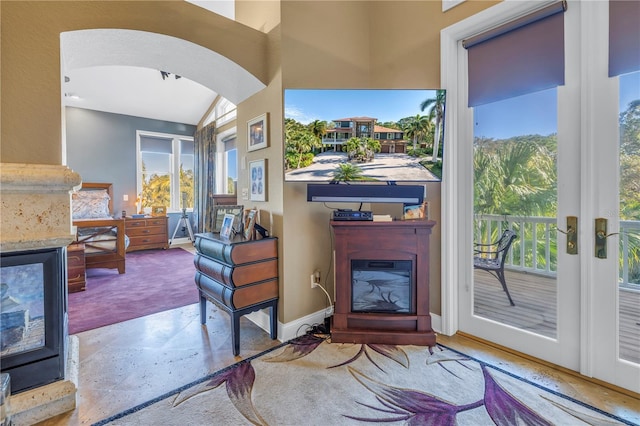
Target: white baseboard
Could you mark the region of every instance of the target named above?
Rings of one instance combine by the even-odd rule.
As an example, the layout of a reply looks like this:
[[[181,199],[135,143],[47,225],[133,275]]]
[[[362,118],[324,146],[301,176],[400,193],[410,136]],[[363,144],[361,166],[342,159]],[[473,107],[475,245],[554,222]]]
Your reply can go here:
[[[324,323],[324,319],[328,311],[324,309],[285,324],[278,322],[278,330],[277,337],[281,342],[285,342],[301,335],[305,334],[308,329],[315,325]],[[246,315],[245,317],[264,330],[268,333],[270,332],[270,320],[268,310],[260,310]],[[432,313],[431,316],[433,329],[436,333],[440,333],[442,322],[441,316]]]
[[[440,315],[437,315],[430,312],[432,329],[437,333],[443,334],[441,333],[442,327],[442,319]]]

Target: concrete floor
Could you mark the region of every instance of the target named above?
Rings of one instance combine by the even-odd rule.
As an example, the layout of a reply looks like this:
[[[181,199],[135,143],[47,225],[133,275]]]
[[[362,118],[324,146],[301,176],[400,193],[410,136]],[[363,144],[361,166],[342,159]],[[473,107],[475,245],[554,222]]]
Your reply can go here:
[[[188,306],[77,334],[80,347],[80,367],[76,410],[39,423],[43,426],[91,424],[151,399],[243,359],[259,353],[280,343],[270,339],[269,334],[243,317],[241,321],[240,356],[234,357],[232,353],[229,315],[209,302],[207,309],[207,321],[205,327],[200,324],[198,304]],[[640,424],[640,395],[628,395],[585,379],[578,375],[501,350],[461,335],[449,337],[439,335],[437,342],[500,367],[546,387],[560,392],[621,417],[632,423]]]
[[[229,316],[224,312],[210,305],[206,327],[200,326],[198,308],[197,304],[77,334],[80,341],[80,369],[76,410],[39,423],[42,425],[79,425],[90,424],[146,401],[242,359],[258,353],[279,343],[270,339],[268,334],[243,317],[241,324],[241,350],[239,358],[232,355]],[[438,342],[495,365],[631,421],[640,424],[640,400],[547,365],[540,364],[489,346],[466,337],[457,335],[452,337],[438,336]]]

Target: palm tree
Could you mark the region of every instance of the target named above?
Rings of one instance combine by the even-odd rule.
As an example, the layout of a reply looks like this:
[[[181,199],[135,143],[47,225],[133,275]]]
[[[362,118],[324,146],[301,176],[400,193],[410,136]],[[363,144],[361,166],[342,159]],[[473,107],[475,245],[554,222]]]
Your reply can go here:
[[[500,144],[494,149],[476,145],[474,149],[474,200],[476,213],[493,214],[503,214],[529,216],[555,216],[557,203],[556,178],[557,174],[554,153],[540,143],[521,141],[509,141]]]
[[[285,121],[285,153],[294,158],[287,162],[287,167],[299,168],[301,164],[304,154],[312,151],[313,149],[321,146],[321,140],[313,134],[309,128],[292,119],[287,118]]]
[[[436,97],[423,101],[420,106],[422,111],[423,111],[431,106],[429,112],[429,116],[435,119],[434,143],[433,150],[432,162],[437,162],[438,151],[439,147],[443,141],[444,131],[443,133],[444,115],[446,94],[445,90],[436,90]]]
[[[411,117],[406,123],[404,130],[407,135],[413,140],[413,150],[416,151],[417,149],[417,142],[419,138],[423,138],[429,130],[431,125],[431,122],[428,117],[417,114],[415,117]]]
[[[317,119],[307,125],[308,128],[315,137],[321,142],[322,138],[326,133],[327,129],[327,122],[325,121],[317,120]]]
[[[345,181],[362,180],[364,179],[362,175],[363,173],[362,169],[359,167],[350,163],[342,163],[337,166],[333,173],[333,181]]]

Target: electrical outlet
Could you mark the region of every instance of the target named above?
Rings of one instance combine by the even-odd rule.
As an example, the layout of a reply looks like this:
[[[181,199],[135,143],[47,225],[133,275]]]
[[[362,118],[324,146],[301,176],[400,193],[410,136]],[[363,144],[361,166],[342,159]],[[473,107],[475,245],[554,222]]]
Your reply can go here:
[[[313,274],[311,274],[310,277],[311,288],[315,288],[318,284],[316,281],[316,278],[315,273]]]

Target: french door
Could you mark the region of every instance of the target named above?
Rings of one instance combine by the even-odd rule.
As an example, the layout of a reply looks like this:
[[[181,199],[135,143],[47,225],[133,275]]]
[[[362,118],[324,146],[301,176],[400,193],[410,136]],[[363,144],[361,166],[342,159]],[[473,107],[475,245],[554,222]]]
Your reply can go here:
[[[640,391],[640,363],[625,352],[637,342],[633,336],[625,344],[624,328],[631,328],[640,308],[626,297],[635,290],[621,286],[623,256],[619,256],[621,223],[620,216],[620,156],[618,140],[619,79],[606,77],[608,29],[606,2],[570,2],[565,15],[565,84],[547,93],[531,94],[533,104],[546,95],[546,108],[556,112],[556,138],[537,138],[529,148],[534,158],[514,154],[514,146],[521,150],[523,143],[499,144],[491,136],[479,150],[479,128],[491,121],[490,107],[468,108],[466,53],[458,41],[485,29],[518,16],[539,5],[532,2],[504,2],[442,32],[443,86],[448,92],[447,136],[451,138],[448,163],[457,167],[445,167],[443,179],[443,232],[445,239],[443,250],[443,332],[449,335],[459,330],[556,364],[634,391]],[[518,211],[518,203],[487,213],[486,201],[492,197],[490,186],[500,177],[486,173],[493,161],[521,162],[510,168],[501,165],[496,171],[523,169],[528,180],[538,174],[554,177],[548,184],[540,207]],[[482,270],[474,269],[474,243],[489,243],[505,229],[515,230],[517,236],[506,261],[505,280],[514,302],[512,307],[499,280]],[[528,203],[526,188],[520,188],[521,204]],[[601,226],[605,218],[608,228],[597,236],[595,226]],[[553,170],[546,169],[545,159],[553,159]],[[505,180],[513,191],[518,179]],[[524,106],[521,114],[536,114]],[[510,119],[505,115],[505,128]]]

